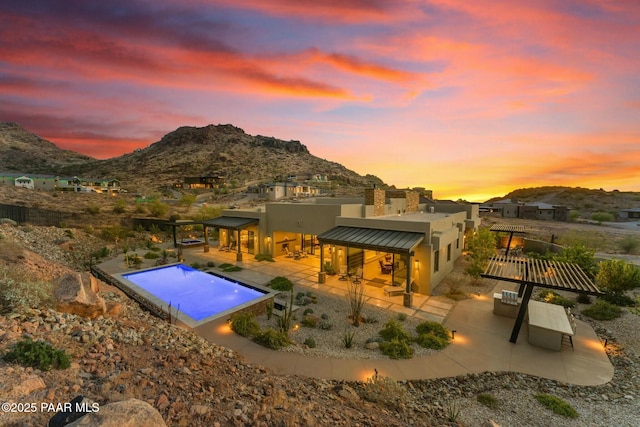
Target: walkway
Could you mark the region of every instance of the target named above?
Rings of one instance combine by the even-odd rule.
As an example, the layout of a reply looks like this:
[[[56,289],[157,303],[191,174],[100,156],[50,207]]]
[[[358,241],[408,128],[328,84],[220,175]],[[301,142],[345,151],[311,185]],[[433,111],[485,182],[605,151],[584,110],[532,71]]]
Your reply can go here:
[[[614,370],[598,337],[588,324],[578,321],[577,333],[574,339],[574,352],[569,348],[556,352],[528,345],[527,327],[522,329],[516,345],[509,342],[514,319],[493,315],[493,300],[485,295],[452,304],[443,303],[425,296],[415,295],[414,307],[408,308],[402,306],[402,297],[385,297],[382,288],[367,286],[368,303],[419,318],[442,322],[451,330],[455,330],[455,340],[444,350],[429,356],[422,356],[406,360],[376,359],[331,359],[270,350],[234,334],[224,320],[213,322],[194,328],[199,335],[217,344],[239,352],[250,363],[262,366],[278,374],[295,375],[338,380],[365,380],[376,372],[399,380],[440,378],[490,371],[507,371],[523,373],[577,385],[597,385],[606,383],[612,379]],[[241,263],[243,270],[232,274],[247,283],[264,284],[275,276],[286,276],[300,285],[342,295],[346,292],[346,284],[331,276],[324,285],[317,284],[318,259],[314,257],[297,260],[280,258],[274,263],[257,261],[245,254],[246,260]],[[214,261],[217,265],[222,262],[235,263],[235,255],[213,249],[207,254],[197,249],[185,250],[186,263]],[[124,271],[122,260],[112,260],[100,266],[108,272],[115,273]]]

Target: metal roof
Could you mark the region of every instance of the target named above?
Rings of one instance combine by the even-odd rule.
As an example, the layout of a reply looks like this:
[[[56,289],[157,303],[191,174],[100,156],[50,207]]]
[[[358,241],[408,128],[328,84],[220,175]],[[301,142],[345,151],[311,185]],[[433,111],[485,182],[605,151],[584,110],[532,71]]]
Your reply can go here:
[[[481,276],[487,278],[527,285],[537,286],[551,289],[596,295],[603,294],[577,264],[511,256],[497,255],[491,258],[484,272]]]
[[[503,232],[521,233],[525,233],[526,231],[526,227],[522,225],[497,224],[495,224],[491,226],[490,231]]]
[[[424,240],[424,233],[365,228],[342,226],[338,226],[316,236],[321,244],[329,244],[389,252],[404,253],[408,253]]]
[[[255,218],[234,217],[228,216],[222,216],[210,220],[204,221],[203,225],[209,226],[227,229],[240,229],[245,227],[245,226],[259,222],[259,219]]]

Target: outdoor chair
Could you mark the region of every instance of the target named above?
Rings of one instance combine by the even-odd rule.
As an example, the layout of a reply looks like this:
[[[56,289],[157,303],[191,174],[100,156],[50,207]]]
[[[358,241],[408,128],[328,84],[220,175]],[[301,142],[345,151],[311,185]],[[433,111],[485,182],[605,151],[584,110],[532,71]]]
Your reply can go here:
[[[339,280],[344,281],[346,281],[348,278],[348,272],[347,267],[346,265],[342,265],[341,267],[340,265]]]
[[[570,322],[573,333],[575,335],[577,326],[574,315],[571,313],[571,309],[567,307],[567,313],[569,321]],[[562,344],[571,347],[572,351],[574,351],[573,337],[570,335],[563,334],[562,337]]]
[[[288,247],[285,247],[284,250],[285,254],[286,252],[286,257],[289,258],[293,258],[294,256],[294,254],[293,253],[289,251]]]
[[[362,268],[358,268],[356,271],[356,272],[353,279],[353,283],[356,284],[360,283],[362,278],[363,278],[363,272]]]
[[[384,264],[383,260],[381,259],[380,258],[379,263],[382,275],[383,274],[391,274],[392,270],[392,265],[388,264]]]

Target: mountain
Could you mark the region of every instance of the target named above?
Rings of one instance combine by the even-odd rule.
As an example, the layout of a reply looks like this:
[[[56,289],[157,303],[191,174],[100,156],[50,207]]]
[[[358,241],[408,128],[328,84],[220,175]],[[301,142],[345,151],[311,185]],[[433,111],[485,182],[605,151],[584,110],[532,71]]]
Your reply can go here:
[[[0,122],[0,171],[9,172],[24,172],[48,174],[59,174],[60,168],[84,164],[96,160],[91,157],[80,154],[73,151],[60,149],[54,144],[22,128],[19,124],[7,122]]]
[[[640,193],[636,192],[620,191],[616,190],[610,191],[606,191],[602,189],[590,189],[578,187],[550,186],[544,187],[524,188],[514,190],[502,197],[491,199],[484,203],[491,203],[499,200],[506,199],[516,200],[523,203],[536,202],[549,204],[566,206],[579,211],[583,214],[597,212],[610,212],[617,216],[618,209],[634,208],[640,206]]]
[[[111,159],[99,160],[77,154],[64,159],[61,153],[74,153],[57,149],[55,158],[60,160],[50,170],[60,174],[81,176],[90,178],[115,177],[121,180],[124,187],[134,189],[156,189],[182,182],[185,176],[221,175],[238,186],[271,180],[290,174],[311,173],[325,175],[337,185],[348,187],[367,187],[373,184],[385,186],[380,179],[371,175],[362,176],[337,163],[313,156],[306,147],[298,141],[284,141],[272,137],[247,135],[241,128],[226,124],[201,127],[181,127],[145,148]],[[9,130],[3,136],[7,146],[17,145],[14,139],[36,141],[22,147],[27,157],[43,147],[56,148],[53,144],[23,130],[17,133]],[[45,167],[39,167],[37,171],[27,163],[21,162],[14,167],[26,172],[47,172]],[[7,163],[3,159],[0,166]]]

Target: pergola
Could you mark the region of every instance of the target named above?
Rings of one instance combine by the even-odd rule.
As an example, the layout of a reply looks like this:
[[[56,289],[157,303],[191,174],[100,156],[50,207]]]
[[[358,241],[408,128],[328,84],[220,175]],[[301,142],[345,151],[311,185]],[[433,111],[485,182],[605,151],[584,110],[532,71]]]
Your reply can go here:
[[[509,238],[506,249],[505,254],[506,255],[510,254],[509,253],[511,243],[514,233],[520,233],[525,234],[526,230],[525,226],[521,225],[496,224],[491,226],[490,231],[497,232],[509,232]]]
[[[520,285],[519,295],[523,297],[510,339],[511,343],[516,343],[521,326],[524,319],[528,304],[534,288],[539,287],[560,291],[566,291],[598,296],[603,294],[582,269],[578,265],[570,263],[504,255],[497,255],[491,258],[484,272],[481,277],[516,283]]]

